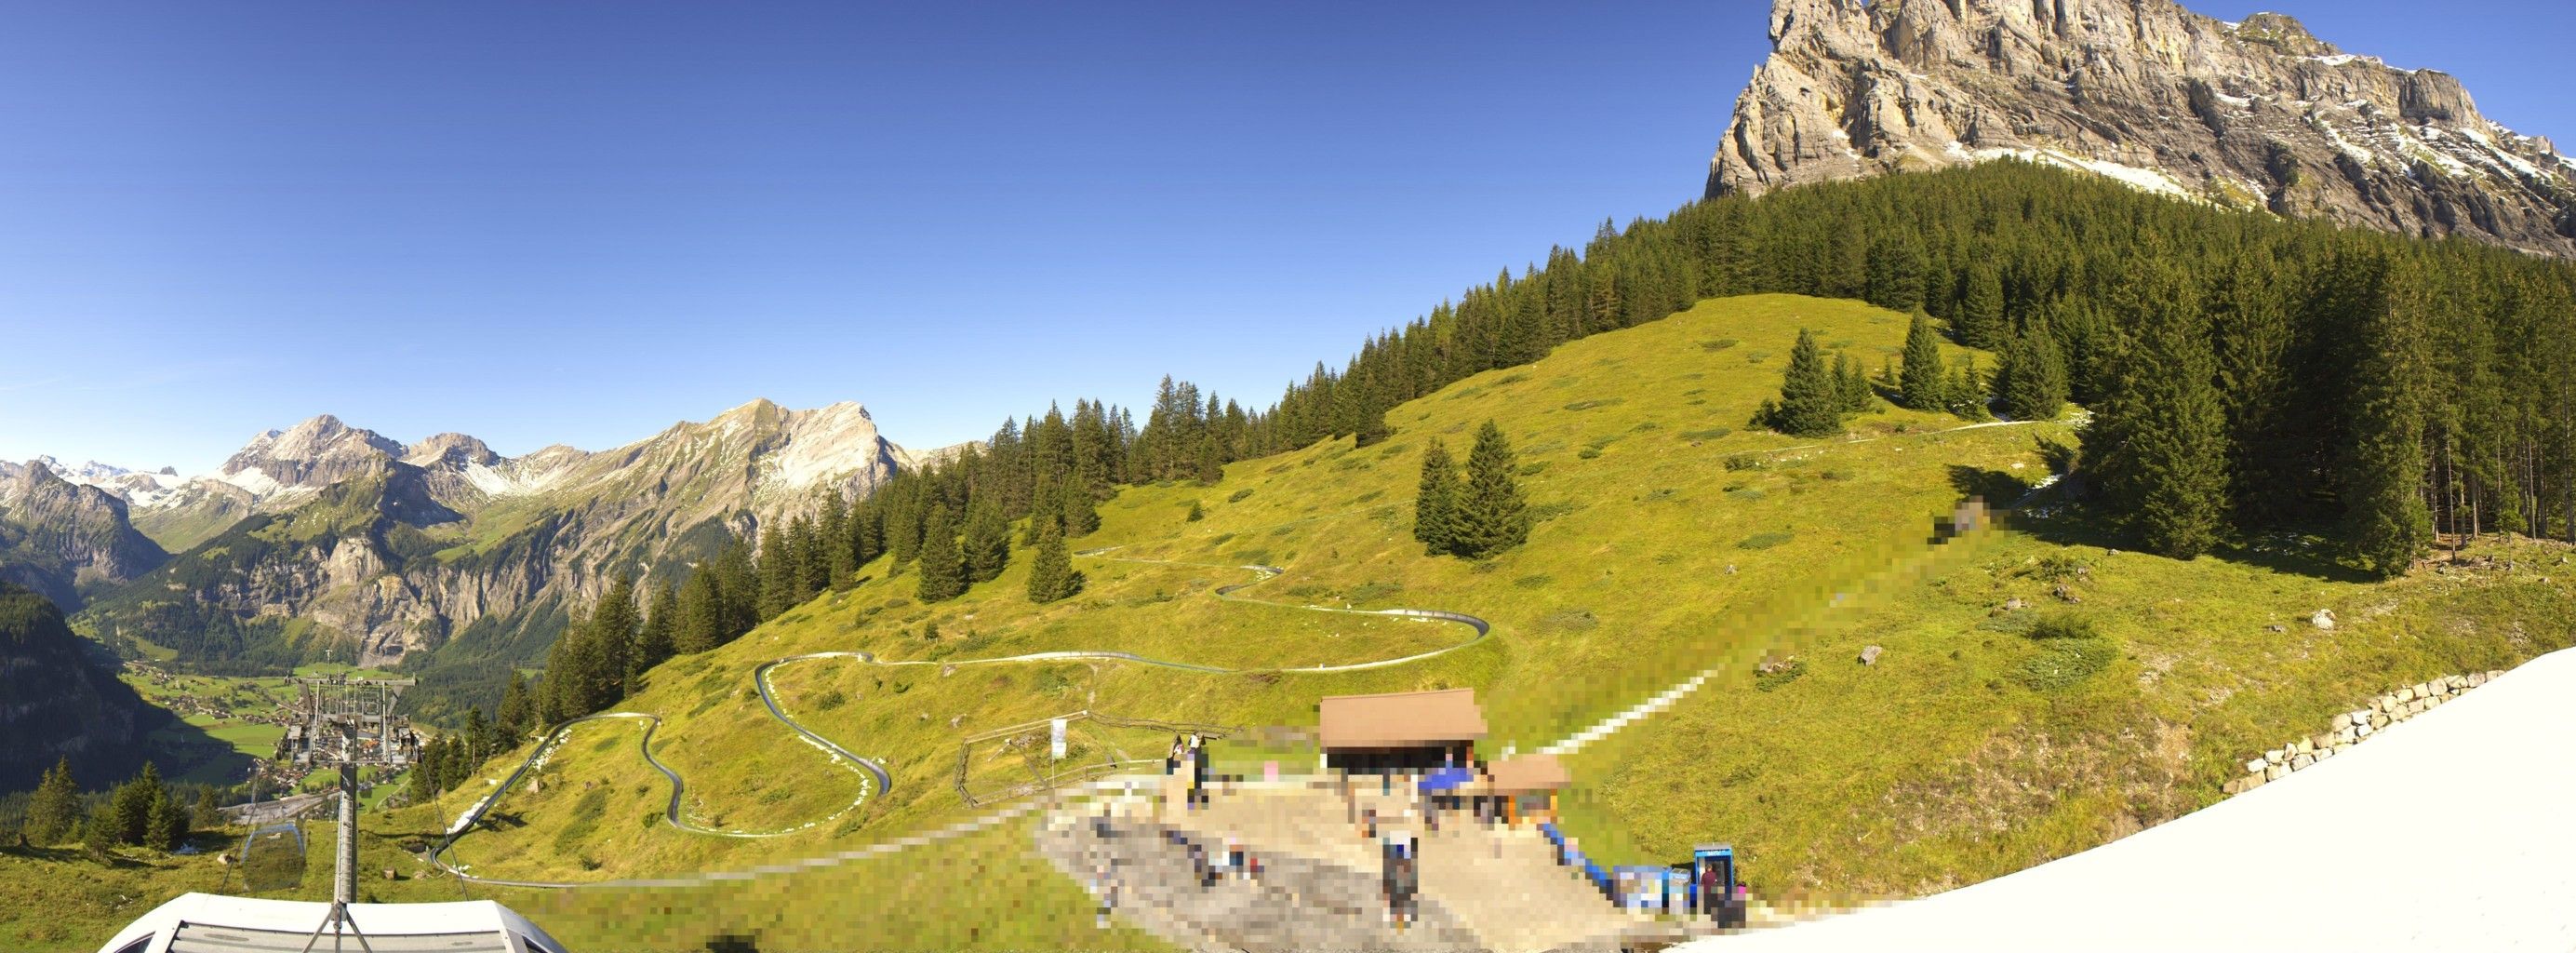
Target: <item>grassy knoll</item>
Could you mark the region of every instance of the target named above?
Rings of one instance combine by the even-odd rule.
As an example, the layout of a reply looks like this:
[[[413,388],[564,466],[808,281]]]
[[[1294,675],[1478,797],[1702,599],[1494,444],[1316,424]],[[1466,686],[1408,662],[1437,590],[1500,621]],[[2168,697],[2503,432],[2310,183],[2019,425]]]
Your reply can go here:
[[[824,597],[719,650],[665,665],[622,708],[662,715],[655,753],[691,780],[686,810],[696,823],[762,832],[835,817],[790,837],[727,841],[641,823],[667,792],[635,759],[632,732],[605,746],[577,738],[553,759],[542,800],[600,791],[597,812],[630,829],[616,850],[577,855],[542,849],[591,813],[505,799],[503,811],[528,826],[468,836],[458,854],[489,876],[596,879],[745,864],[863,842],[968,815],[953,789],[960,739],[983,730],[1086,708],[1124,716],[1248,725],[1309,723],[1319,695],[1472,685],[1485,689],[1496,749],[1549,743],[1705,666],[1752,662],[1783,623],[1823,608],[1835,588],[1940,557],[1926,542],[1933,518],[1958,498],[1951,467],[2043,473],[2032,431],[2067,432],[2053,425],[1932,433],[1959,421],[1887,408],[1854,422],[1862,443],[1818,445],[1740,428],[1754,406],[1775,391],[1788,340],[1809,325],[1871,367],[1903,343],[1897,316],[1854,303],[1781,296],[1714,302],[1661,323],[1568,345],[1538,365],[1485,374],[1391,413],[1394,437],[1368,449],[1338,441],[1232,467],[1220,485],[1134,488],[1102,506],[1103,529],[1080,544],[1119,559],[1172,560],[1185,566],[1080,558],[1091,585],[1070,602],[1032,607],[1021,596],[1024,562],[951,604],[921,605],[904,573]],[[1525,491],[1543,518],[1525,549],[1482,564],[1424,557],[1409,536],[1410,500],[1421,450],[1433,436],[1459,444],[1486,418],[1502,421],[1522,452]],[[892,668],[828,658],[781,667],[773,681],[789,709],[818,730],[888,764],[895,790],[845,815],[861,783],[768,719],[745,676],[762,661],[792,654],[844,650],[933,663],[1068,648],[1101,648],[1248,670],[1245,674],[1201,675],[1115,662]],[[1472,633],[1456,625],[1301,611],[1300,606],[1460,608],[1497,623],[1492,640],[1433,660],[1383,670],[1325,675],[1260,671],[1392,657],[1460,643]],[[1212,587],[1255,579],[1241,564],[1278,564],[1288,573],[1240,593],[1268,604],[1211,599]],[[450,816],[482,792],[467,790],[439,805]]]
[[[1718,674],[1677,706],[1575,754],[1568,826],[1604,861],[1672,860],[1700,840],[1741,844],[1758,889],[1893,894],[1972,882],[2122,835],[2212,800],[2232,761],[2307,732],[2371,692],[2441,673],[2497,667],[2567,643],[2576,605],[2553,543],[2479,543],[2517,566],[2372,584],[2350,579],[2301,539],[2274,539],[2186,564],[2125,551],[2080,511],[2041,496],[2051,515],[1933,545],[1933,525],[1965,495],[2017,500],[2082,433],[2058,422],[1959,429],[1961,420],[1881,406],[1836,439],[1804,442],[1744,426],[1775,389],[1799,328],[1873,369],[1903,343],[1900,317],[1853,302],[1762,296],[1710,301],[1668,320],[1568,344],[1535,365],[1484,373],[1390,412],[1392,437],[1362,449],[1343,439],[1228,467],[1222,483],[1132,488],[1100,506],[1102,529],[1078,542],[1087,590],[1054,606],[1026,603],[1024,550],[1001,578],[948,603],[921,605],[911,575],[874,564],[861,584],[798,608],[724,648],[664,664],[619,709],[660,715],[653,752],[687,778],[692,823],[783,836],[726,839],[659,824],[667,783],[636,756],[642,722],[587,724],[454,855],[487,877],[588,881],[732,869],[847,850],[977,815],[954,791],[960,748],[970,736],[1073,711],[1237,725],[1311,725],[1319,695],[1475,686],[1487,707],[1490,754],[1546,746],[1704,670]],[[1133,937],[1090,935],[1080,894],[1004,830],[925,853],[708,894],[508,893],[572,941],[668,942],[683,920],[647,909],[714,910],[844,943],[860,929],[895,946],[1117,945]],[[1460,454],[1485,419],[1498,421],[1520,452],[1522,488],[1539,519],[1527,546],[1483,563],[1423,557],[1409,533],[1419,454],[1436,437]],[[863,781],[768,718],[749,681],[757,666],[784,656],[836,650],[932,664],[890,668],[837,657],[785,664],[772,675],[781,703],[812,728],[887,765],[895,786],[851,810]],[[1460,626],[1298,610],[1303,606],[1453,608],[1494,622],[1488,641],[1405,666],[1329,675],[1276,670],[1410,654],[1467,639]],[[975,666],[970,659],[1067,648],[1108,649],[1245,670],[1211,675],[1100,660]],[[437,831],[518,761],[513,754],[433,805],[381,814],[386,830]],[[968,752],[969,786],[1000,788],[1032,769],[1025,753],[990,743]],[[967,862],[1027,886],[1016,916],[958,887]],[[1086,755],[1160,757],[1152,736],[1103,731],[1080,738]],[[1223,602],[1208,590],[1256,578],[1242,564],[1283,566],[1285,574]],[[2328,631],[2302,621],[2329,606],[2345,621]],[[1804,663],[1757,679],[1764,656]],[[1887,650],[1873,667],[1853,661],[1867,644]]]

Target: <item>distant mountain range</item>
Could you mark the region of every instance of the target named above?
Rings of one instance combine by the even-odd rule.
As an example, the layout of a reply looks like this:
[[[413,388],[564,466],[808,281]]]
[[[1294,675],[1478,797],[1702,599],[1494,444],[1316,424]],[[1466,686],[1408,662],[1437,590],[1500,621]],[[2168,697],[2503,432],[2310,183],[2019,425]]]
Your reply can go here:
[[[794,411],[761,399],[615,449],[592,452],[559,445],[505,458],[474,437],[449,432],[406,444],[326,415],[257,435],[213,473],[187,478],[92,463],[69,467],[49,458],[0,466],[0,574],[79,612],[77,623],[111,642],[149,643],[203,661],[247,660],[270,665],[319,656],[386,666],[442,649],[500,663],[537,657],[569,612],[587,604],[618,571],[658,583],[768,520],[814,511],[830,493],[854,500],[925,459],[883,438],[868,412],[855,402]]]
[[[2014,157],[2098,173],[2142,189],[2200,201],[2427,237],[2456,234],[2559,257],[2576,256],[2576,164],[2543,138],[2520,135],[2482,116],[2457,78],[2431,69],[2403,69],[2325,43],[2288,16],[2266,13],[2229,23],[2193,13],[2168,0],[1776,0],[1769,25],[1774,51],[1743,90],[1709,172],[1708,195],[1755,194],[1804,183],[1953,166]]]

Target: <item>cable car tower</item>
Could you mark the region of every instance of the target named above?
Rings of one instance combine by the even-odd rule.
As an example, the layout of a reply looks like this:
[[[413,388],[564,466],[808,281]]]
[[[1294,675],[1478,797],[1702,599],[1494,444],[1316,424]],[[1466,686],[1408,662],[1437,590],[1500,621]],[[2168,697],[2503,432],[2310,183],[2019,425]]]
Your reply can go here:
[[[297,718],[278,745],[277,757],[306,769],[332,767],[337,769],[339,799],[332,901],[328,915],[307,943],[308,950],[327,931],[333,935],[335,949],[344,932],[368,948],[347,910],[356,899],[357,863],[358,769],[364,765],[401,770],[418,760],[422,740],[404,716],[393,713],[400,692],[416,683],[409,679],[374,679],[333,676],[297,678],[298,698],[292,708]]]

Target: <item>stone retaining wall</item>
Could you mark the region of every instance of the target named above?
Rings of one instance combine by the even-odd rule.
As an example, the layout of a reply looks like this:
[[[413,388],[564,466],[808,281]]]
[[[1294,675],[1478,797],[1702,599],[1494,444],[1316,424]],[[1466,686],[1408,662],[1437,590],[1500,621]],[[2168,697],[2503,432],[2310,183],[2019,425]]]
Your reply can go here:
[[[2500,670],[2443,677],[2403,687],[2374,698],[2366,707],[2335,715],[2327,732],[2299,739],[2244,761],[2245,773],[2223,785],[2227,795],[2240,794],[2327,759],[2391,726],[2442,704],[2503,674]]]

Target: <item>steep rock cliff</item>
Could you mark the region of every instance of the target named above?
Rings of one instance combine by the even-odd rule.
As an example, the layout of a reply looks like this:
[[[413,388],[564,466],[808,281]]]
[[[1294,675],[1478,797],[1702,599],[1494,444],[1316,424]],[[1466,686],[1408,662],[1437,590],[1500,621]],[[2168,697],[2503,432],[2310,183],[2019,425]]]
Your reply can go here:
[[[124,500],[95,486],[75,484],[56,475],[48,461],[39,459],[0,474],[0,579],[20,584],[59,604],[78,607],[86,592],[121,583],[153,570],[167,560],[167,553],[131,525]]]
[[[2544,139],[2521,136],[2482,117],[2458,79],[2438,71],[2394,68],[2372,57],[2344,53],[2284,15],[2259,14],[2231,24],[2193,13],[2166,0],[1776,0],[1769,25],[1774,49],[1742,93],[1710,170],[1708,195],[1753,194],[1811,182],[1944,167],[2010,156],[2094,171],[2146,189],[2199,200],[2423,236],[2459,234],[2547,255],[2576,256],[2576,166]]]

